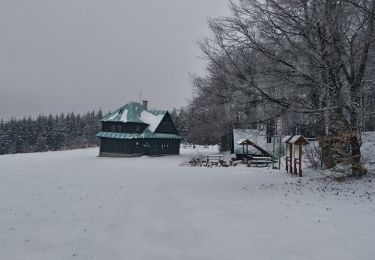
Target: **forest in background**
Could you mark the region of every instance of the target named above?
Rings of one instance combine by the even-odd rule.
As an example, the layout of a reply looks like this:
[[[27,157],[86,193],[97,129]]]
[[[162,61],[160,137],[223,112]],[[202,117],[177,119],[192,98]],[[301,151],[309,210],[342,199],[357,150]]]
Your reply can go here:
[[[53,151],[71,149],[92,147],[98,145],[98,141],[95,135],[100,131],[100,120],[103,116],[101,110],[86,113],[81,115],[73,113],[54,115],[40,115],[35,118],[28,117],[18,120],[14,118],[6,121],[0,119],[0,154],[9,154],[34,152]]]

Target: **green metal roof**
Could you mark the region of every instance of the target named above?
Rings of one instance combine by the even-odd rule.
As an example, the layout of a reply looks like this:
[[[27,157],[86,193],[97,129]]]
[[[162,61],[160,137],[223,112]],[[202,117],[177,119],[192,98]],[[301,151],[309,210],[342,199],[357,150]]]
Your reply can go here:
[[[171,134],[153,133],[151,132],[146,130],[144,133],[140,134],[128,133],[108,132],[101,132],[96,135],[98,137],[104,138],[123,139],[143,139],[147,138],[152,139],[181,139],[181,136],[175,134]]]
[[[143,105],[137,102],[129,102],[123,106],[113,112],[106,115],[101,121],[108,122],[120,122],[127,123],[127,122],[151,124],[155,123],[159,123],[167,112],[168,111],[156,110],[151,110],[151,111],[144,109]]]
[[[143,133],[129,133],[107,132],[101,132],[96,135],[98,137],[108,138],[123,139],[150,138],[177,139],[181,139],[181,136],[177,134],[168,134],[154,133],[157,128],[167,113],[167,111],[157,110],[151,110],[151,111],[144,109],[143,105],[139,103],[135,102],[130,102],[113,112],[106,115],[101,121],[104,122],[111,122],[134,123],[142,123],[148,125]]]

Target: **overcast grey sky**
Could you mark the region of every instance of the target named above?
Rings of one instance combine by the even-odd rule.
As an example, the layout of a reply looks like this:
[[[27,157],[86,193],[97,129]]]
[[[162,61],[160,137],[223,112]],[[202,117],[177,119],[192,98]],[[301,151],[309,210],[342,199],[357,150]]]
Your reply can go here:
[[[139,100],[139,92],[142,88],[143,97],[149,100],[152,107],[168,109],[186,104],[192,90],[187,72],[201,73],[206,63],[197,57],[201,54],[195,41],[208,33],[207,18],[228,14],[227,0],[41,0],[0,0],[0,118],[19,117],[30,115],[34,116],[40,113],[83,112],[101,107],[106,112],[128,101]]]

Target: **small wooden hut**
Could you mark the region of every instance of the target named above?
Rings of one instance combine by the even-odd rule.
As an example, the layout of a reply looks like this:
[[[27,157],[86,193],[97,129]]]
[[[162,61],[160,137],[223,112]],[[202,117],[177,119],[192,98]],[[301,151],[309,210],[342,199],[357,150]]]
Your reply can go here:
[[[249,147],[254,149],[254,148],[260,152],[262,156],[272,157],[272,154],[270,153],[266,150],[261,147],[252,141],[248,139],[238,140],[237,144],[242,146],[242,155],[251,155],[249,152]]]
[[[272,156],[274,147],[274,139],[268,135],[265,130],[255,129],[233,129],[233,131],[227,135],[223,136],[221,142],[221,147],[223,151],[228,150],[232,153],[236,154],[237,159],[242,159],[245,155],[260,156],[265,156],[267,157]],[[248,144],[239,144],[245,140],[249,140]],[[246,150],[243,148],[247,148]]]
[[[287,136],[283,138],[282,143],[286,143],[286,171],[299,176],[300,177],[302,177],[302,149],[303,145],[309,144],[309,142],[306,138],[301,135],[296,135],[294,136]],[[293,165],[293,161],[294,159],[294,163]]]
[[[299,175],[297,176],[302,177],[302,149],[303,145],[309,144],[309,142],[304,136],[300,135],[294,135],[288,142],[289,144],[295,146],[293,147],[294,151],[294,174]],[[291,165],[290,165],[291,167],[293,166]],[[298,170],[297,168],[298,165]]]

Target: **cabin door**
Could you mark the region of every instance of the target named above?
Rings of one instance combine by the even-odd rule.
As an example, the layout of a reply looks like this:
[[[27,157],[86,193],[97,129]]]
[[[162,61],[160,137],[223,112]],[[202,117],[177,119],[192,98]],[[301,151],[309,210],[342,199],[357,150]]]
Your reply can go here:
[[[146,155],[150,155],[151,153],[151,147],[149,143],[147,142],[146,142],[143,147],[144,149],[144,154]]]
[[[142,152],[142,148],[143,146],[140,141],[136,141],[134,147],[134,153],[137,154],[141,154]]]

